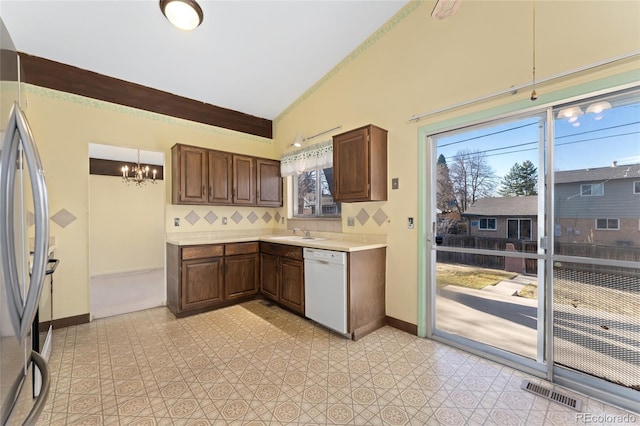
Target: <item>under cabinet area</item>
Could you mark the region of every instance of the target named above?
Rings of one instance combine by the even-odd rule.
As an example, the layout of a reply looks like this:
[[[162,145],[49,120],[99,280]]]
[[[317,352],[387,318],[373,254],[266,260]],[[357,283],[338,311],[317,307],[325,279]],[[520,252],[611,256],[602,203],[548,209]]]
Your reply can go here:
[[[387,131],[373,125],[369,125],[340,134],[333,137],[333,156],[334,188],[333,197],[335,201],[344,202],[377,201],[387,201]]]
[[[282,206],[282,181],[279,161],[243,155],[180,144],[176,144],[171,148],[172,164],[172,204],[230,205],[249,206]]]
[[[282,305],[299,314],[304,315],[304,272],[303,251],[302,247],[261,242],[260,244],[261,260],[261,293],[266,297]]]

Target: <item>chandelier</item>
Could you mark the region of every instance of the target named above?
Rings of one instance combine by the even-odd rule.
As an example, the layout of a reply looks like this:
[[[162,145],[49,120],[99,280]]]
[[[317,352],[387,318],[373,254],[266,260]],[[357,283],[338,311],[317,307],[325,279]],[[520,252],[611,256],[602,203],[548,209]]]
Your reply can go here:
[[[140,162],[140,150],[137,151],[137,163],[131,166],[131,168],[127,165],[122,166],[121,170],[122,172],[122,179],[124,183],[128,185],[133,182],[138,186],[141,186],[145,184],[150,181],[154,184],[156,183],[157,170],[155,169],[151,170],[152,176],[153,177],[149,177],[150,167],[148,166],[142,166]]]

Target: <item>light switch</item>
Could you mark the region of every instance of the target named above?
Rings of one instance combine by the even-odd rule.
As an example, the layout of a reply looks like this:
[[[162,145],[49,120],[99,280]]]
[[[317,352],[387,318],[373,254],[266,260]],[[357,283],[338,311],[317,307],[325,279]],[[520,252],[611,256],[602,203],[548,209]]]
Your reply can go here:
[[[174,225],[175,227],[179,227],[180,225],[180,218],[174,218]]]
[[[399,178],[392,178],[392,189],[399,189]]]
[[[412,217],[408,217],[408,229],[414,229],[414,218]]]
[[[355,226],[355,218],[353,217],[347,217],[347,226]]]

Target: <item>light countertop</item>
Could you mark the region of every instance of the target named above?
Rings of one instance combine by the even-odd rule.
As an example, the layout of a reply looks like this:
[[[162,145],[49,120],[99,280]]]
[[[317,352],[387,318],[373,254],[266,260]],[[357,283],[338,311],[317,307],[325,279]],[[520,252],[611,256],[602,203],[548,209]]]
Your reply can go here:
[[[166,243],[183,246],[209,244],[216,244],[259,241],[338,251],[349,252],[367,250],[386,247],[386,236],[382,235],[365,236],[367,235],[311,232],[311,239],[304,239],[301,234],[295,235],[291,233],[276,233],[269,231],[243,232],[210,232],[188,233],[167,233]]]

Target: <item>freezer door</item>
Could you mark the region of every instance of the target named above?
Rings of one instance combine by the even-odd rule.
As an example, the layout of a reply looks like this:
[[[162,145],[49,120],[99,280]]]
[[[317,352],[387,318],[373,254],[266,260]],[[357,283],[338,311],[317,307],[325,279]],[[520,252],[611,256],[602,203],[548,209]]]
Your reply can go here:
[[[16,101],[12,108],[0,155],[0,263],[3,281],[7,297],[6,303],[10,320],[18,340],[22,341],[27,337],[38,307],[46,272],[48,253],[49,220],[46,188],[41,161],[30,129],[24,115]],[[17,242],[16,238],[24,239],[24,235],[15,236],[16,220],[21,222],[22,218],[16,218],[14,210],[16,203],[21,203],[23,194],[16,192],[16,179],[22,179],[25,168],[28,173],[33,201],[34,211],[35,237],[33,263],[30,277],[18,268],[22,262],[17,258],[23,253],[16,253]],[[21,287],[21,278],[28,281],[28,289],[24,300]]]

